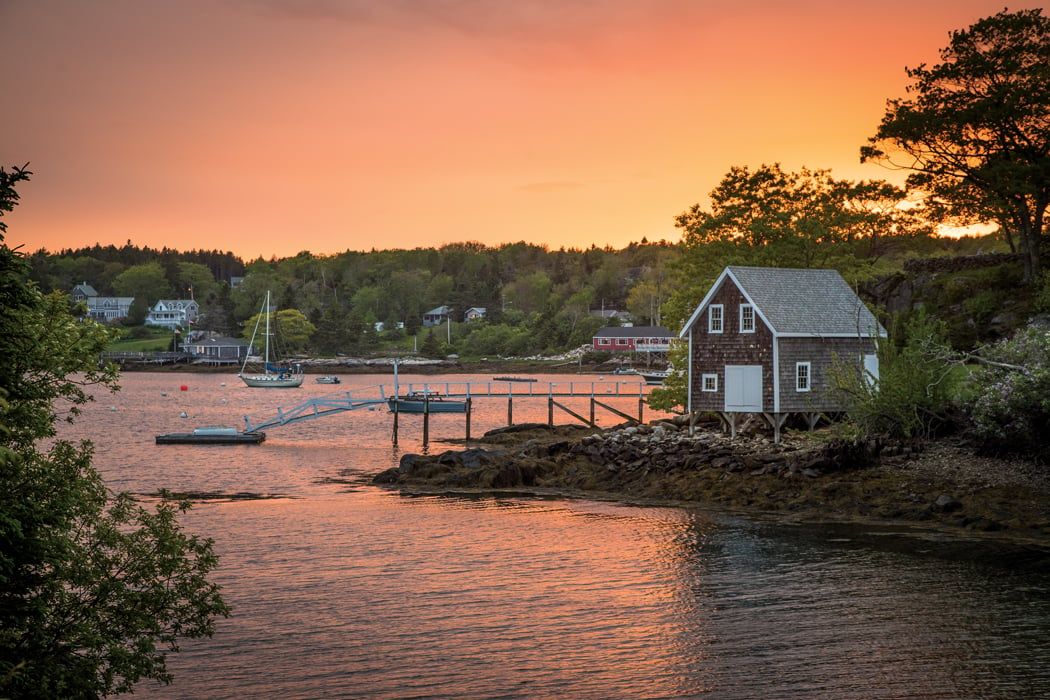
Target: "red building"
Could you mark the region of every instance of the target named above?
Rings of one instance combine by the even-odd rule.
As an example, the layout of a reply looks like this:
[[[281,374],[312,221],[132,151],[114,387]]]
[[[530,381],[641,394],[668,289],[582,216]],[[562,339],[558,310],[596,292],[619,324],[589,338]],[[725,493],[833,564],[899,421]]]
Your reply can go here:
[[[666,353],[674,336],[667,328],[648,326],[604,327],[593,336],[592,345],[595,350],[610,352],[633,352]]]

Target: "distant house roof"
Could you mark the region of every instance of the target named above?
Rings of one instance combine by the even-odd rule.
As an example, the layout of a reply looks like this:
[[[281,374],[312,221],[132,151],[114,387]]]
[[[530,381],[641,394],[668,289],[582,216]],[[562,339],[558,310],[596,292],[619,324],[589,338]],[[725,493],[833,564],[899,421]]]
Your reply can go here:
[[[616,327],[604,327],[594,334],[593,338],[634,338],[643,337],[648,338],[663,337],[670,338],[674,337],[671,331],[665,327],[643,326],[630,326],[626,327],[616,326]]]
[[[238,347],[246,347],[250,344],[242,339],[226,336],[214,334],[208,334],[203,337],[199,333],[195,337],[191,336],[183,343],[188,346],[194,345],[205,346]]]
[[[86,300],[89,309],[109,307],[129,307],[134,301],[134,297],[106,297],[96,296]]]
[[[186,309],[195,307],[199,307],[196,301],[191,299],[159,299],[156,303],[153,308],[157,310],[180,309]]]
[[[423,315],[428,316],[445,316],[449,314],[451,310],[450,307],[444,305],[428,311]]]
[[[86,281],[77,285],[73,288],[71,296],[76,297],[94,297],[98,296],[98,292],[89,284]]]
[[[730,278],[776,335],[786,336],[886,336],[886,331],[836,270],[814,269],[768,268],[729,266],[723,272],[685,325],[680,335],[684,338],[726,278]]]

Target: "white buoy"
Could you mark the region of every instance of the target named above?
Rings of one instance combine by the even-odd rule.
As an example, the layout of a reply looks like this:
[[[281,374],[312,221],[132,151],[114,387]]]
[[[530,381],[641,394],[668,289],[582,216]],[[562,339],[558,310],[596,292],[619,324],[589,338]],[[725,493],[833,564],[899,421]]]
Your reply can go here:
[[[181,412],[180,414],[180,418],[188,418],[188,414],[185,412]]]
[[[167,395],[167,392],[161,392],[161,396],[164,397],[168,396]]]
[[[226,383],[225,382],[221,382],[220,386],[225,387],[226,385]]]

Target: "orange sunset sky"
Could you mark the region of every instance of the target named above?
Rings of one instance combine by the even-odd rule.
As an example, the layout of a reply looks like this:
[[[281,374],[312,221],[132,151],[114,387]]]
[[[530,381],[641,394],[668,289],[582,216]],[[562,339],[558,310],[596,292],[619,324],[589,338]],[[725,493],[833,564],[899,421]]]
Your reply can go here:
[[[887,98],[905,96],[905,67],[936,61],[951,32],[1004,9],[1001,0],[180,0],[0,0],[0,39],[6,66],[0,111],[0,163],[8,168],[29,162],[33,180],[20,186],[21,203],[8,217],[7,243],[31,251],[105,244],[230,250],[248,259],[477,241],[491,245],[522,240],[554,247],[623,246],[642,239],[679,241],[673,217],[706,197],[731,167],[780,162],[785,169],[829,168],[837,178],[903,180],[901,174],[859,163],[858,152],[881,120]]]

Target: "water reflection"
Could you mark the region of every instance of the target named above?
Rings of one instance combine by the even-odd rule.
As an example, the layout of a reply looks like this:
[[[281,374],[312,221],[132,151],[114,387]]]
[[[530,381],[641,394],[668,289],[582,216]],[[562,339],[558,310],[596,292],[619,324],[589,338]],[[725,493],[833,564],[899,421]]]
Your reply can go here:
[[[235,611],[213,639],[190,642],[171,661],[175,686],[138,689],[139,696],[163,698],[537,698],[814,698],[1009,698],[1050,696],[1050,596],[1045,573],[970,557],[940,557],[936,540],[921,554],[877,533],[754,522],[696,509],[644,508],[599,502],[497,498],[405,497],[361,484],[348,489],[346,479],[386,469],[418,446],[403,434],[400,450],[390,448],[389,417],[379,412],[307,423],[292,432],[274,431],[262,446],[154,446],[152,435],[177,429],[179,411],[191,413],[196,424],[227,424],[232,403],[243,413],[273,399],[241,387],[220,386],[215,377],[189,380],[191,395],[159,396],[170,375],[128,375],[115,412],[100,400],[78,429],[97,440],[99,466],[111,486],[149,493],[159,488],[285,494],[287,499],[201,503],[184,518],[188,529],[214,537],[222,560],[218,576]]]

